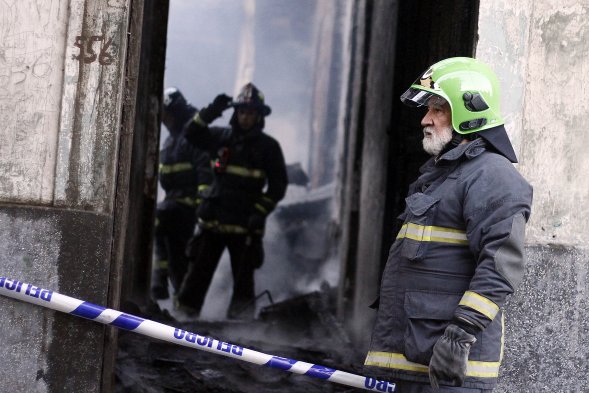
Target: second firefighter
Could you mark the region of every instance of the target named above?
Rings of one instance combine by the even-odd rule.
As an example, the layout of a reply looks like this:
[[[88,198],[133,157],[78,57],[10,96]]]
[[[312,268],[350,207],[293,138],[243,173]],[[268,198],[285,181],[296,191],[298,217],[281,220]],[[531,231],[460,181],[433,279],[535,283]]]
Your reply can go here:
[[[201,232],[192,240],[188,252],[190,259],[189,267],[176,300],[176,307],[194,315],[199,314],[213,276],[223,252],[227,248],[229,252],[233,277],[233,292],[227,314],[227,318],[252,318],[255,310],[254,299],[254,271],[262,265],[264,256],[262,242],[266,219],[285,194],[288,182],[285,162],[280,145],[275,139],[263,132],[266,117],[271,113],[270,107],[265,104],[263,95],[253,84],[249,83],[243,87],[235,101],[225,94],[218,95],[211,104],[201,110],[185,130],[185,136],[190,143],[209,152],[212,158],[213,182],[198,211],[198,224]],[[230,107],[235,108],[228,127],[208,127],[211,123]]]

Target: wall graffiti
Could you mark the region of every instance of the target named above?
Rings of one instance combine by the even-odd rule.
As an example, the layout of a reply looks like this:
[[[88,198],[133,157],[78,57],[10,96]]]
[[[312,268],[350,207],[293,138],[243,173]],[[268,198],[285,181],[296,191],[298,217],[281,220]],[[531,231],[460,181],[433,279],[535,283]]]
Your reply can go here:
[[[80,5],[88,3],[93,6],[68,8],[69,0],[56,0],[49,2],[34,0],[0,0],[0,201],[28,201],[41,204],[66,201],[66,181],[72,173],[76,173],[75,203],[102,205],[111,189],[112,155],[113,142],[118,134],[109,127],[110,121],[117,121],[119,103],[110,99],[114,93],[118,98],[120,70],[116,65],[120,62],[120,38],[128,38],[120,32],[126,28],[128,0],[75,1]]]
[[[28,26],[22,26],[22,30],[18,32],[17,26],[13,22],[4,32],[0,45],[0,142],[0,199],[5,200],[24,198],[36,200],[50,198],[52,188],[47,188],[44,179],[52,172],[56,131],[51,130],[50,126],[57,123],[58,109],[55,105],[59,92],[59,75],[55,73],[54,58],[58,53],[58,37],[50,32],[38,32]]]
[[[79,54],[71,56],[74,60],[83,61],[86,65],[97,61],[101,65],[111,65],[115,60],[108,50],[112,42],[112,38],[106,39],[105,35],[99,35],[85,36],[81,35],[76,37],[74,44],[79,50]],[[94,46],[95,43],[99,43],[99,53],[96,53]]]

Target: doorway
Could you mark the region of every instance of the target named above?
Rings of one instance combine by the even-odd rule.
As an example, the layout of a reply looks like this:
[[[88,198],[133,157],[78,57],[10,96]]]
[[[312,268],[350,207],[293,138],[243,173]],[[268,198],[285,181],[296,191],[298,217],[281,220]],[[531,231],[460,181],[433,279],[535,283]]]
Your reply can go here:
[[[419,166],[427,159],[421,149],[420,113],[404,108],[398,98],[419,73],[438,60],[453,56],[473,56],[477,38],[478,2],[469,0],[429,2],[405,0],[298,1],[294,10],[292,0],[227,0],[154,2],[144,1],[143,29],[136,127],[134,142],[131,195],[137,197],[127,229],[122,299],[140,303],[148,298],[154,211],[157,198],[157,151],[161,140],[159,110],[164,86],[177,85],[197,108],[201,108],[222,92],[233,96],[244,82],[253,80],[264,93],[275,114],[268,118],[267,129],[276,134],[285,149],[292,148],[286,155],[287,163],[298,163],[310,181],[299,188],[299,195],[275,214],[275,231],[290,235],[276,240],[275,248],[287,247],[292,258],[284,258],[285,252],[276,252],[276,262],[285,276],[271,292],[283,290],[284,298],[319,287],[324,280],[338,288],[339,319],[352,331],[360,348],[369,336],[373,312],[367,307],[374,299],[388,250],[396,233],[395,219],[403,209],[407,186],[416,178]],[[221,12],[221,22],[208,26],[203,23],[212,20],[204,10],[189,10],[189,6],[209,7],[209,11]],[[292,266],[313,274],[303,280],[308,286],[294,285]],[[260,52],[256,37],[267,44],[276,41],[283,43],[272,50]],[[375,175],[380,179],[381,193],[369,193]],[[186,24],[175,24],[171,16],[175,11],[186,17]],[[202,45],[209,45],[220,61],[213,61]],[[173,33],[191,43],[171,44]],[[255,72],[264,65],[272,70],[263,77]],[[360,221],[371,214],[378,217],[378,223]],[[373,154],[372,146],[380,144],[379,154]],[[268,270],[268,280],[277,276]],[[183,60],[172,66],[171,59]],[[310,231],[302,235],[301,227]]]
[[[243,85],[251,81],[262,91],[272,112],[265,120],[264,132],[279,141],[284,154],[289,174],[289,184],[286,195],[268,219],[264,241],[266,257],[263,266],[256,271],[256,295],[268,291],[275,302],[317,290],[326,282],[334,288],[337,284],[339,266],[333,254],[336,247],[332,229],[337,218],[333,205],[338,171],[337,152],[341,135],[341,101],[345,88],[343,70],[347,20],[351,8],[349,2],[323,2],[312,0],[297,1],[296,7],[291,0],[219,0],[215,1],[170,1],[164,87],[176,86],[196,108],[207,106],[220,92],[235,97]],[[222,259],[203,305],[203,317],[220,319],[230,297],[231,277],[227,254]],[[226,127],[232,113],[229,109],[213,126]],[[162,126],[160,143],[167,137],[167,130]],[[267,304],[267,298],[261,297],[257,310]],[[160,188],[158,199],[163,195]]]
[[[442,59],[455,56],[474,56],[477,41],[478,1],[460,1],[420,2],[401,0],[397,1],[359,1],[354,3],[354,30],[350,42],[354,43],[351,61],[349,101],[346,115],[348,119],[345,132],[345,164],[342,186],[340,259],[341,263],[338,299],[338,317],[345,322],[359,346],[367,346],[375,312],[369,307],[377,298],[381,275],[389,249],[397,233],[396,218],[404,209],[404,201],[409,184],[416,179],[419,168],[428,158],[422,150],[420,120],[424,113],[404,107],[398,99],[411,83],[430,65]]]

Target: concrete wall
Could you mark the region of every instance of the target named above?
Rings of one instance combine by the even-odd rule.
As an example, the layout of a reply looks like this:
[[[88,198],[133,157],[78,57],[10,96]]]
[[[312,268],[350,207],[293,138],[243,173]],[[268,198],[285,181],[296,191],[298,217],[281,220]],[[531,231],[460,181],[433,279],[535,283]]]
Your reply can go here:
[[[113,260],[121,251],[125,205],[116,202],[125,198],[125,174],[118,169],[129,151],[129,132],[121,132],[121,126],[130,130],[132,114],[121,112],[129,103],[123,95],[130,92],[126,76],[130,0],[4,0],[0,2],[0,262],[0,276],[8,276],[102,305],[118,301],[108,290],[113,278]],[[528,230],[528,268],[525,280],[508,305],[505,363],[497,392],[589,392],[588,372],[589,328],[585,313],[587,309],[589,244],[589,157],[583,153],[589,135],[583,117],[589,108],[588,85],[583,75],[589,69],[589,0],[520,1],[494,0],[480,3],[478,57],[489,62],[499,75],[504,91],[502,102],[508,128],[521,162],[517,167],[535,187],[534,208]],[[99,392],[102,387],[102,358],[111,358],[106,331],[101,325],[0,297],[0,380],[13,391],[58,392]]]
[[[499,392],[574,392],[589,391],[588,373],[589,329],[586,315],[589,286],[587,263],[589,256],[589,156],[585,153],[589,132],[584,118],[589,108],[589,90],[584,75],[589,69],[589,1],[554,0],[513,2],[497,0],[480,4],[478,57],[490,63],[497,72],[503,87],[503,111],[506,115],[507,127],[520,159],[518,168],[534,187],[534,205],[527,231],[527,272],[524,282],[510,301],[507,311],[506,353]]]
[[[1,1],[0,6],[0,178],[0,201],[30,201],[35,203],[46,204],[52,201],[55,186],[53,181],[57,154],[56,148],[58,136],[59,112],[59,104],[62,91],[63,72],[60,72],[65,52],[65,34],[67,27],[67,2],[57,3],[53,6],[41,6],[36,10],[34,2],[29,1],[17,2],[9,2]],[[32,19],[31,11],[37,11]]]
[[[115,217],[118,154],[125,82],[124,74],[127,57],[127,33],[130,3],[126,0],[62,0],[56,1],[0,0],[0,262],[0,275],[17,279],[99,304],[106,304],[113,251],[113,231],[120,217]],[[1,297],[0,338],[0,381],[12,391],[59,392],[97,392],[101,390],[105,334],[105,328],[100,325]]]

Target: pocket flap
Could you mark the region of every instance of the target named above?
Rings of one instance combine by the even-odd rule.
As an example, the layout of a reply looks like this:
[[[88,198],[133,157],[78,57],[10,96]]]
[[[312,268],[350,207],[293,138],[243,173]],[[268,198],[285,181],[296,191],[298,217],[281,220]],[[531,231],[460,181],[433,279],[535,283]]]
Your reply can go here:
[[[441,199],[430,196],[422,193],[414,193],[406,198],[405,201],[409,210],[410,210],[413,215],[420,216],[422,215],[435,204]]]
[[[408,291],[405,295],[405,310],[408,318],[421,319],[450,320],[453,318],[454,312],[458,305],[462,296],[461,294],[450,294],[427,292]]]

